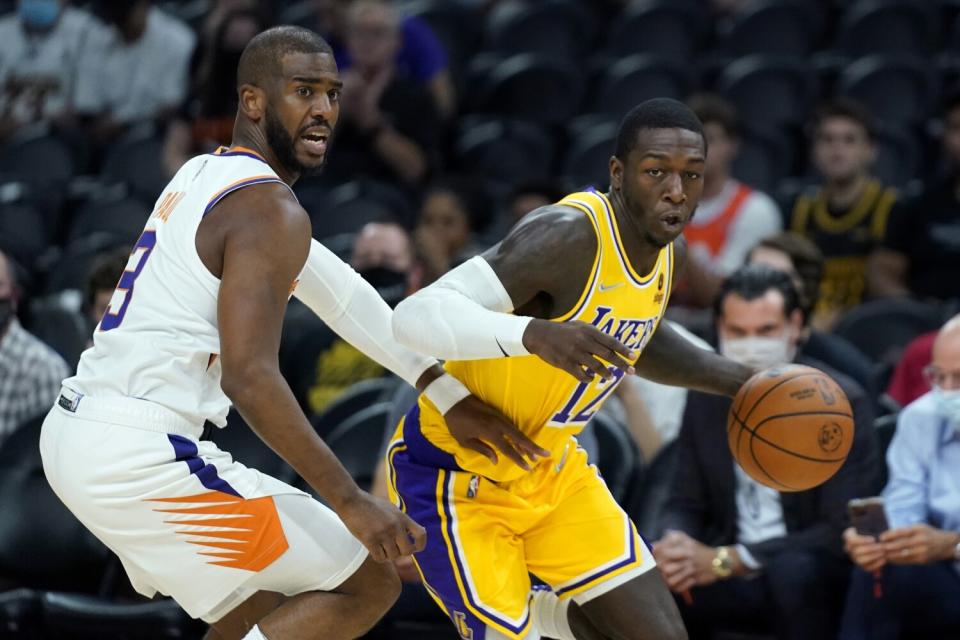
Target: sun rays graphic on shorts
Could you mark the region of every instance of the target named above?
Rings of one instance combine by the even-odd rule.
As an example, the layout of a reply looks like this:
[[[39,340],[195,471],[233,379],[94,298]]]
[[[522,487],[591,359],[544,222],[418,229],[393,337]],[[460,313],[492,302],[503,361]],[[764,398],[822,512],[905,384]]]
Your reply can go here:
[[[198,554],[214,558],[208,564],[257,572],[267,567],[288,549],[288,544],[272,497],[245,499],[219,491],[212,491],[198,495],[148,500],[152,502],[186,505],[195,505],[176,508],[153,509],[161,513],[176,514],[165,522],[178,527],[175,533],[187,536],[186,542],[205,548]]]

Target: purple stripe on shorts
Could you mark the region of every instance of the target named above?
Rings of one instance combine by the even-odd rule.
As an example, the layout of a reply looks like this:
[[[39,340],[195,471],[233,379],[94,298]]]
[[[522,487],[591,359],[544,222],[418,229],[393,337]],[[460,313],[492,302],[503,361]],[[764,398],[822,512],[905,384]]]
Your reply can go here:
[[[195,475],[204,487],[213,491],[218,491],[243,498],[229,483],[219,477],[215,465],[205,463],[199,456],[197,446],[195,442],[183,436],[168,433],[168,438],[174,450],[176,461],[181,461],[186,463],[191,474]]]

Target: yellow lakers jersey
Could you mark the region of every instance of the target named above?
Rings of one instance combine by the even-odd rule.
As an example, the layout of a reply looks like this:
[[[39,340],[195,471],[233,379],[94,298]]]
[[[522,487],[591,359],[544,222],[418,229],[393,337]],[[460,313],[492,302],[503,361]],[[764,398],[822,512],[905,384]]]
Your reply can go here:
[[[625,371],[611,366],[612,378],[582,383],[534,355],[518,357],[448,362],[446,370],[464,383],[475,396],[499,410],[539,445],[561,457],[571,435],[580,432],[621,381]],[[605,195],[591,191],[571,194],[558,203],[582,211],[592,224],[598,240],[591,273],[575,306],[566,313],[550,320],[557,322],[582,321],[593,325],[640,354],[653,334],[665,310],[671,289],[673,262],[673,244],[662,248],[651,272],[638,275],[629,262],[610,202]],[[433,445],[452,455],[461,468],[498,481],[507,481],[520,477],[525,471],[501,455],[497,466],[474,451],[462,448],[449,433],[443,419],[429,400],[420,396],[420,431]]]

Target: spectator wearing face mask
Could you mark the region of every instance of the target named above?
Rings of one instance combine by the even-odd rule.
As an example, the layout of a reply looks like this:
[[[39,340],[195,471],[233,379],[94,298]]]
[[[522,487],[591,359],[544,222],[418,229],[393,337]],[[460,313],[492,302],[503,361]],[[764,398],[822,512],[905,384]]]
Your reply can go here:
[[[955,316],[942,327],[934,342],[932,361],[924,372],[932,389],[910,404],[899,414],[895,435],[887,451],[889,479],[883,493],[885,513],[889,528],[877,537],[859,534],[854,528],[848,528],[843,535],[846,550],[856,565],[847,598],[841,640],[896,640],[900,638],[960,638],[960,316]]]
[[[67,364],[56,352],[24,329],[16,318],[17,302],[19,293],[12,262],[0,251],[0,441],[30,420],[46,413],[59,395],[62,381],[70,374]]]
[[[779,639],[835,638],[850,566],[840,544],[847,500],[875,490],[878,462],[872,432],[872,406],[862,389],[847,377],[799,353],[798,343],[802,322],[799,297],[790,276],[762,265],[743,266],[723,282],[714,310],[721,354],[759,369],[790,361],[825,370],[843,387],[851,402],[856,428],[854,441],[847,461],[833,477],[815,489],[785,494],[755,482],[736,465],[727,447],[725,426],[731,398],[690,391],[678,439],[675,472],[663,519],[666,534],[653,546],[658,566],[670,589],[679,595],[688,592],[687,599],[677,598],[692,640],[710,637],[715,630],[772,632]]]
[[[3,44],[0,61],[0,139],[22,126],[38,122],[60,122],[72,113],[78,62],[83,56],[92,39],[96,40],[104,27],[86,11],[71,7],[66,0],[18,0],[16,11],[0,20],[0,40]]]

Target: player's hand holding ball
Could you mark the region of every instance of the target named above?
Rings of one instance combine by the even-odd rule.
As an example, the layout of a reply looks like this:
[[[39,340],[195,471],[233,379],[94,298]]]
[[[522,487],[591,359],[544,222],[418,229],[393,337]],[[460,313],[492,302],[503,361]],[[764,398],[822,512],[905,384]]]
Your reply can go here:
[[[533,319],[527,326],[523,336],[523,343],[529,353],[536,355],[548,363],[567,372],[581,382],[590,382],[596,375],[608,380],[612,375],[607,365],[600,361],[601,359],[631,374],[635,371],[630,363],[637,355],[620,342],[591,325],[581,321],[569,322],[553,322],[541,319]]]
[[[760,483],[783,492],[806,490],[820,485],[836,473],[845,461],[854,440],[854,423],[851,406],[844,392],[832,378],[820,370],[803,365],[785,364],[762,370],[750,378],[741,388],[733,399],[727,422],[728,444],[734,457],[746,473]]]
[[[341,519],[350,531],[368,550],[375,561],[383,562],[422,551],[425,545],[426,537],[426,530],[389,502],[363,491],[358,491],[355,496],[345,502],[337,511]]]

